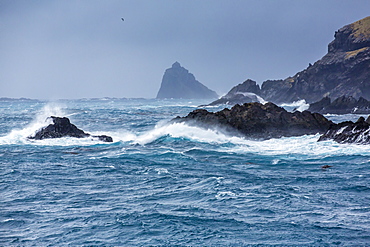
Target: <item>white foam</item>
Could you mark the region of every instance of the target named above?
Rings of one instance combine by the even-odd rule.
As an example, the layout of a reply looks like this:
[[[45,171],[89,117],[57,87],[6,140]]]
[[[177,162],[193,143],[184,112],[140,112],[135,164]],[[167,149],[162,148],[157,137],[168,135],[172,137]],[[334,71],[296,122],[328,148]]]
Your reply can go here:
[[[9,134],[3,137],[0,137],[0,144],[15,144],[28,143],[31,141],[27,137],[34,135],[36,131],[49,124],[53,121],[48,117],[53,116],[63,116],[65,115],[60,104],[52,103],[48,103],[36,114],[36,118],[28,125],[22,129],[16,129],[12,130]]]
[[[304,111],[308,109],[310,105],[306,103],[307,102],[304,99],[290,103],[287,103],[281,104],[281,107],[285,108],[289,111],[300,111],[300,112]]]
[[[320,135],[309,135],[294,137],[286,137],[261,141],[251,141],[253,140],[246,141],[249,145],[238,145],[228,150],[229,152],[244,153],[256,153],[262,155],[283,155],[287,158],[292,157],[307,156],[319,158],[342,155],[355,155],[357,154],[370,156],[370,145],[344,144],[340,144],[330,140],[326,141],[317,142]]]
[[[354,155],[358,154],[370,156],[370,145],[340,144],[333,141],[327,141],[317,142],[321,134],[292,137],[285,137],[266,140],[250,140],[245,138],[227,135],[221,131],[210,129],[205,129],[194,126],[190,126],[184,123],[175,123],[167,125],[157,125],[154,129],[136,136],[132,135],[133,139],[132,142],[137,144],[144,145],[154,141],[163,136],[170,136],[174,138],[185,138],[197,142],[201,142],[217,144],[234,144],[231,146],[219,146],[218,151],[234,153],[252,153],[271,156],[278,155],[282,155],[286,157],[300,157],[304,156],[321,157],[327,157],[339,155]],[[280,160],[276,160],[273,164],[278,164]]]
[[[235,94],[240,94],[244,96],[249,97],[251,98],[256,97],[256,99],[260,102],[258,103],[265,104],[269,101],[265,101],[263,98],[256,94],[251,92],[238,92]]]
[[[174,124],[158,125],[152,130],[142,134],[138,136],[135,142],[139,144],[144,145],[158,139],[163,136],[170,136],[176,138],[187,138],[198,142],[219,143],[224,143],[233,142],[235,143],[244,142],[244,139],[236,137],[231,137],[224,134],[216,130],[210,129],[205,129],[194,126],[190,126],[184,123],[172,123]]]

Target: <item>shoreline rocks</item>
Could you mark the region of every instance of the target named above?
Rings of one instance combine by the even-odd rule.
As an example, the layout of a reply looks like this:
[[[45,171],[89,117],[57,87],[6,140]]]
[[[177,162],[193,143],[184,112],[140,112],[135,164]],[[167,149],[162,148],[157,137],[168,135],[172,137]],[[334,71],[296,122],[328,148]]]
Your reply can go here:
[[[234,87],[224,96],[214,101],[207,105],[207,106],[211,106],[223,104],[231,105],[249,103],[254,102],[265,103],[264,99],[260,97],[261,91],[259,87],[255,81],[249,79]]]
[[[73,124],[71,124],[69,119],[65,117],[58,117],[52,116],[50,117],[52,120],[54,122],[36,132],[37,133],[33,136],[27,137],[30,139],[41,140],[45,139],[58,138],[67,137],[84,138],[89,137],[96,138],[101,141],[106,142],[113,142],[113,141],[112,137],[104,135],[94,136],[84,132],[84,131],[78,128]]]
[[[263,104],[254,102],[241,105],[236,105],[230,109],[225,109],[215,113],[202,109],[197,109],[190,113],[185,117],[178,117],[172,120],[175,122],[186,122],[190,124],[194,124],[206,128],[219,128],[229,133],[255,139],[265,139],[285,137],[307,135],[311,134],[324,133],[333,123],[320,114],[306,111],[301,112],[297,111],[293,113],[287,111],[283,108],[276,105],[270,102]]]
[[[329,97],[325,97],[319,101],[311,104],[308,110],[312,112],[316,112],[322,114],[351,114],[349,113],[358,114],[370,114],[370,102],[367,100],[361,97],[358,100],[351,96],[342,96],[332,101]]]
[[[347,121],[336,124],[332,124],[326,132],[322,135],[320,137],[318,141],[334,140],[335,141],[342,144],[347,143],[366,144],[370,144],[370,115],[365,121],[365,117],[361,117],[354,123],[351,121]]]
[[[311,103],[319,101],[326,96],[335,99],[345,95],[358,99],[362,97],[369,100],[370,90],[370,16],[345,26],[335,32],[334,39],[328,46],[328,50],[327,54],[313,64],[309,64],[307,68],[283,80],[270,80],[264,81],[260,88],[257,84],[252,85],[251,80],[247,80],[245,85],[240,84],[232,88],[227,95],[209,105],[222,104],[246,103],[254,101],[258,102],[260,98],[277,104],[290,103],[304,99],[307,103]],[[237,90],[246,96],[253,96],[244,98],[242,94],[232,93]],[[253,93],[259,97],[254,97]]]

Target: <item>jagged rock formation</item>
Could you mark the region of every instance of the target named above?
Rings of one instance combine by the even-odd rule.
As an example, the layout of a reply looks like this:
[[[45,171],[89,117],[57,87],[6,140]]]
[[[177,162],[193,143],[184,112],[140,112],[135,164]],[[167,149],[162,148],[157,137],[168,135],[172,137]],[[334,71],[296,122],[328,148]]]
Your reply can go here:
[[[264,99],[260,97],[261,91],[259,87],[255,81],[248,79],[242,83],[232,88],[226,95],[215,101],[209,104],[210,105],[228,104],[231,105],[248,103],[252,102],[256,102],[265,103]]]
[[[306,69],[292,77],[286,79],[277,83],[264,83],[261,96],[268,100],[275,102],[292,102],[300,99],[304,99],[309,103],[315,102],[327,96],[334,99],[344,95],[351,96],[355,98],[368,98],[370,94],[370,17],[367,17],[354,23],[347,25],[335,32],[335,39],[328,46],[328,52],[323,58],[311,65]],[[266,92],[270,89],[270,93]]]
[[[206,128],[220,128],[230,133],[245,136],[249,138],[264,139],[304,135],[309,134],[323,133],[328,129],[332,122],[320,114],[316,113],[311,113],[307,111],[290,113],[283,108],[269,102],[265,104],[257,103],[247,103],[243,105],[236,105],[229,109],[225,108],[224,110],[214,113],[201,109],[196,110],[190,113],[185,117],[177,117],[172,121],[179,122],[186,122],[190,124],[194,124]]]
[[[261,88],[253,89],[255,93],[259,91],[259,94],[264,100],[273,102],[278,104],[283,103],[289,103],[304,99],[308,103],[316,102],[325,97],[329,97],[335,99],[344,95],[351,96],[357,99],[362,98],[369,99],[370,93],[370,16],[345,26],[338,30],[334,35],[335,39],[328,45],[328,53],[321,59],[295,75],[284,80],[271,80],[263,82]],[[219,101],[222,103],[229,102],[231,105],[233,102],[244,103],[240,95],[235,94],[232,98],[228,96],[227,100]],[[247,103],[251,99],[245,98]]]
[[[363,117],[360,117],[354,124],[352,121],[348,121],[337,124],[332,124],[328,130],[321,136],[318,141],[333,140],[339,143],[347,143],[366,144],[370,144],[370,117],[368,117],[366,121]]]
[[[71,124],[69,119],[65,117],[60,118],[60,117],[51,116],[50,118],[53,120],[53,124],[50,124],[46,127],[36,132],[36,134],[27,138],[32,139],[39,140],[52,138],[71,137],[80,138],[91,137],[96,138],[101,141],[108,142],[113,142],[113,141],[112,137],[104,135],[97,136],[93,136],[88,133],[86,133],[82,130],[77,128],[75,125]]]
[[[166,70],[162,80],[161,86],[156,98],[160,99],[167,98],[174,98],[197,99],[211,99],[218,98],[217,93],[209,89],[198,81],[195,78],[193,74],[189,73],[189,71],[181,66],[177,61],[172,66],[172,67]]]
[[[322,114],[346,114],[350,113],[359,114],[370,114],[370,102],[367,100],[361,97],[357,100],[351,96],[343,96],[336,99],[332,102],[329,97],[325,97],[319,101],[314,103],[310,105],[308,111],[315,112]]]

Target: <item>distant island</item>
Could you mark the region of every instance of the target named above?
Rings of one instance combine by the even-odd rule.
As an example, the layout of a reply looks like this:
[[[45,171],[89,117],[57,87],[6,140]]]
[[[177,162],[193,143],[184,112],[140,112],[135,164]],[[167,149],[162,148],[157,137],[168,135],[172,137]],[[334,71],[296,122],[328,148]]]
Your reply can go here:
[[[25,98],[14,98],[4,97],[0,97],[0,101],[39,101],[35,99]]]
[[[311,104],[320,101],[324,98],[329,98],[333,101],[344,96],[353,98],[363,103],[363,99],[370,100],[370,16],[338,29],[334,34],[335,39],[328,45],[328,51],[326,55],[312,65],[311,64],[304,70],[291,77],[281,80],[270,80],[263,82],[261,87],[254,81],[249,79],[242,83],[234,87],[224,96],[218,100],[211,103],[211,105],[220,104],[228,104],[232,105],[237,103],[241,104],[251,102],[269,101],[277,104],[288,103],[304,99],[307,103]],[[348,109],[356,109],[356,106],[351,105]]]
[[[162,79],[162,83],[157,95],[156,99],[173,98],[196,99],[215,99],[219,97],[216,92],[211,90],[195,79],[195,76],[188,71],[188,70],[181,66],[179,62],[175,62],[172,67],[166,70]]]

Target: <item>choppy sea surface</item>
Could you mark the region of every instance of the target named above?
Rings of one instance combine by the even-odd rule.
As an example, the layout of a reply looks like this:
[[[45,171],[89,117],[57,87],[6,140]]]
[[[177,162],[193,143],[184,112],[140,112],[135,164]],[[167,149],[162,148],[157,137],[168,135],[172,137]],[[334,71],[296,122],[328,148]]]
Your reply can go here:
[[[104,99],[66,100],[51,102],[25,100],[21,101],[0,100],[0,246],[370,246],[370,145],[338,144],[331,141],[317,142],[319,135],[314,135],[258,141],[229,136],[216,130],[207,130],[179,123],[169,124],[169,120],[177,116],[183,116],[208,101],[181,100],[126,99]],[[68,117],[76,126],[89,133],[112,135],[114,143],[106,143],[85,139],[66,138],[37,141],[26,138],[46,124],[45,119],[51,115]],[[329,116],[332,121],[357,120],[358,115]],[[213,112],[222,108],[207,108]],[[323,169],[324,164],[332,167]]]

